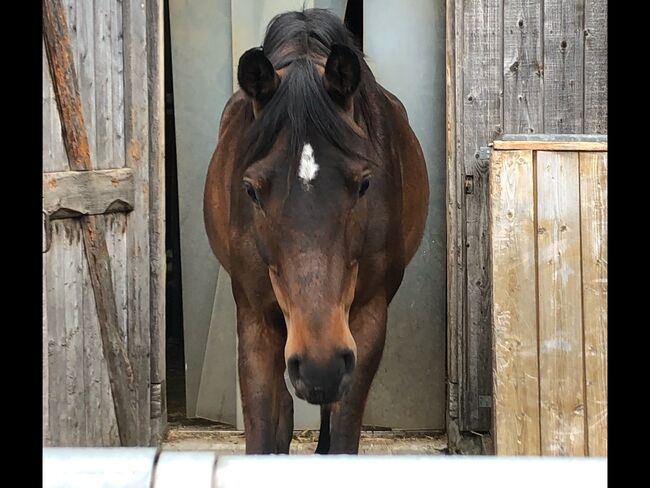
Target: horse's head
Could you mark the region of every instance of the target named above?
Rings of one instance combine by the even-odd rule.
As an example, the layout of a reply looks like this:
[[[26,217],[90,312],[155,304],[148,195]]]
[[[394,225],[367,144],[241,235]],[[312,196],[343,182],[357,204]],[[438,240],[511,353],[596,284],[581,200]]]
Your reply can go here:
[[[355,366],[357,348],[349,326],[349,313],[355,294],[360,256],[366,239],[369,202],[368,193],[373,192],[371,167],[365,155],[369,154],[368,142],[363,129],[354,122],[354,97],[360,83],[361,71],[358,54],[350,48],[336,45],[322,63],[306,58],[298,58],[277,71],[261,50],[250,50],[240,58],[238,73],[239,84],[252,100],[254,119],[245,143],[248,162],[240,180],[234,182],[233,191],[240,191],[242,205],[249,205],[256,247],[266,266],[277,301],[284,315],[287,331],[285,358],[290,378],[298,395],[311,403],[323,404],[337,401],[349,385]]]

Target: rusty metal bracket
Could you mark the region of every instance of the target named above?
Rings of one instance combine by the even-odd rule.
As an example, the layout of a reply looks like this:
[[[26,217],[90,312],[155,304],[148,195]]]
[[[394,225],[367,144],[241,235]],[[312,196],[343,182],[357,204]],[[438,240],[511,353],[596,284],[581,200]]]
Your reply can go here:
[[[42,253],[47,253],[51,247],[51,243],[52,239],[51,234],[50,215],[44,210],[42,210],[43,222],[43,238],[44,242],[42,248]]]

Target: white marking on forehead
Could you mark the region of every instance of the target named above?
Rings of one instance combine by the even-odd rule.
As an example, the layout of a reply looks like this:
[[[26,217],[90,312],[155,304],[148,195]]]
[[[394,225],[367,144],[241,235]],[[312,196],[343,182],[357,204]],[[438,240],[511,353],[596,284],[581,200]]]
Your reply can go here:
[[[319,168],[315,160],[312,146],[308,143],[304,145],[302,150],[299,168],[298,175],[307,187],[316,176]]]

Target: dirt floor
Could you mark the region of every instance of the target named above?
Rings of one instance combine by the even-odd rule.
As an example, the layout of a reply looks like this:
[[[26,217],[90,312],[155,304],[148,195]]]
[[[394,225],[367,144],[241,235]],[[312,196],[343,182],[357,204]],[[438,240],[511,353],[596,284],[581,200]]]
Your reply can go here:
[[[393,431],[363,431],[360,443],[359,454],[415,454],[440,455],[447,454],[447,439],[445,434],[437,433]],[[242,431],[224,430],[217,427],[203,426],[186,426],[176,425],[170,427],[163,441],[163,448],[170,450],[213,450],[222,455],[231,454],[244,454],[245,447],[244,436]],[[291,446],[291,454],[313,454],[316,448],[318,437],[318,431],[307,430],[303,432],[295,432]]]

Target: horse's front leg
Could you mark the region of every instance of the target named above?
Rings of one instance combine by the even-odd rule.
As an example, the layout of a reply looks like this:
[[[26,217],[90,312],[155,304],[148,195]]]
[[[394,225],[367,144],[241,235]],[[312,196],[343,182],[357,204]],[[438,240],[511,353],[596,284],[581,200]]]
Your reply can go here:
[[[239,357],[238,364],[247,454],[256,454],[288,452],[291,438],[293,419],[292,405],[286,400],[291,398],[284,381],[283,374],[285,368],[283,351],[286,338],[280,329],[272,324],[262,316],[244,308],[238,308],[238,349]]]
[[[375,375],[383,352],[386,330],[387,305],[384,296],[378,296],[358,310],[354,316],[350,318],[350,329],[357,346],[357,363],[354,371],[350,388],[340,401],[332,405],[331,416],[331,436],[329,454],[357,454],[363,415],[368,394],[372,381]]]

